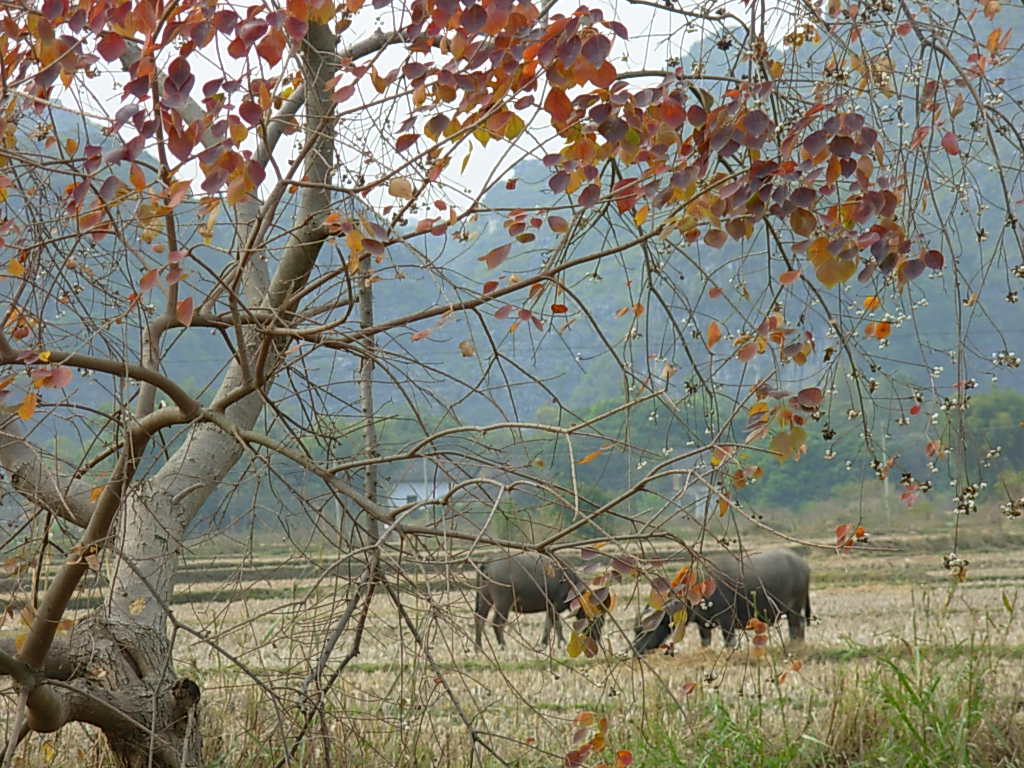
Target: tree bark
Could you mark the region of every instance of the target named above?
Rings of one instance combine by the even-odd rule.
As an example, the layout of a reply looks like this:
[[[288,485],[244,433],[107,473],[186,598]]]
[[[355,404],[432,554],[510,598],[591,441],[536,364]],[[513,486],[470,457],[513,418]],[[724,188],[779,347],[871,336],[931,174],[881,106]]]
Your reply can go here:
[[[109,608],[111,620],[140,624],[163,632],[166,617],[160,604],[169,601],[187,526],[243,453],[243,445],[235,436],[210,424],[193,425],[184,442],[155,475],[138,484],[126,502],[121,518],[122,556],[132,562],[134,568],[116,567],[113,574]],[[316,139],[305,160],[304,177],[328,185],[333,167],[333,134],[330,117],[333,106],[324,84],[335,74],[338,58],[335,50],[338,40],[326,25],[312,24],[302,47],[306,99],[305,132]],[[329,190],[322,188],[305,187],[296,216],[297,225],[261,303],[265,307],[278,311],[305,284],[325,240],[321,222],[331,203]],[[261,371],[248,370],[236,357],[218,388],[215,404],[252,385],[251,375],[265,379],[262,388],[238,399],[224,410],[229,422],[241,430],[251,429],[259,417],[278,357],[278,346],[271,342]],[[243,257],[243,295],[267,284],[261,259]],[[245,357],[250,363],[258,359],[262,339],[256,330],[241,333],[247,347]]]

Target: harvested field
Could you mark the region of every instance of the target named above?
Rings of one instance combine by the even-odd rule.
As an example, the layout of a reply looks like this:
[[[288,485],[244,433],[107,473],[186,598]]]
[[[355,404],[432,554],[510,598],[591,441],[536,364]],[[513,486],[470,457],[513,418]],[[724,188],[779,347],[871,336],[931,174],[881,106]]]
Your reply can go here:
[[[954,584],[937,554],[811,552],[813,620],[804,647],[784,650],[785,623],[772,628],[768,655],[754,659],[748,638],[728,652],[717,632],[711,649],[701,649],[693,627],[671,656],[662,651],[637,660],[627,653],[636,616],[646,607],[648,586],[629,578],[615,588],[617,603],[596,658],[568,658],[564,644],[538,649],[543,615],[515,616],[507,630],[508,649],[497,649],[489,626],[483,651],[473,648],[473,569],[463,562],[411,564],[390,591],[379,586],[363,619],[360,606],[334,646],[322,674],[324,717],[305,721],[318,689],[310,670],[343,613],[354,584],[331,570],[330,557],[295,564],[268,557],[242,563],[224,558],[197,560],[183,574],[174,605],[178,671],[199,681],[204,692],[208,752],[213,765],[273,766],[284,759],[283,749],[307,723],[312,735],[288,758],[296,765],[562,765],[573,746],[574,723],[583,711],[607,717],[606,748],[581,764],[613,763],[618,750],[629,750],[638,765],[705,764],[878,765],[898,754],[897,764],[922,764],[911,755],[938,749],[927,764],[1019,765],[1024,737],[1017,714],[1024,706],[1024,629],[1018,617],[1024,605],[1024,550],[974,552],[967,581]],[[83,730],[33,744],[24,751],[25,765],[53,764],[80,749],[97,761],[101,752]],[[578,732],[584,743],[597,732],[592,727]]]

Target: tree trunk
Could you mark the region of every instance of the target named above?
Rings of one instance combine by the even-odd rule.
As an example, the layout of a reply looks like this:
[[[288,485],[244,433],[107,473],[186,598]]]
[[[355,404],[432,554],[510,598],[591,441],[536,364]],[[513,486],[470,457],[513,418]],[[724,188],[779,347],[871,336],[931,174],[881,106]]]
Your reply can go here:
[[[148,627],[122,623],[93,616],[79,621],[65,642],[55,643],[47,660],[45,672],[49,679],[63,681],[55,697],[61,709],[59,721],[89,723],[102,729],[119,765],[129,768],[189,768],[201,766],[201,736],[198,723],[200,689],[192,680],[176,678],[171,667],[171,648],[165,634]],[[28,727],[37,731],[30,709]],[[54,683],[43,683],[41,687],[51,687]]]

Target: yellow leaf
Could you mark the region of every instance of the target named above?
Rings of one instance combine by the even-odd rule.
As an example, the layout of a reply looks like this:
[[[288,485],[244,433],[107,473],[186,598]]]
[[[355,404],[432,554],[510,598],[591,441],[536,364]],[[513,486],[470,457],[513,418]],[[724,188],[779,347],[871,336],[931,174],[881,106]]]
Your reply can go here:
[[[10,275],[17,277],[23,276],[25,270],[24,267],[17,258],[11,258],[8,264],[7,270]]]
[[[16,636],[15,641],[15,645],[16,653],[20,653],[27,639],[27,633],[21,633]]]
[[[346,236],[346,243],[351,252],[356,253],[363,251],[363,236],[358,230],[352,229]]]
[[[232,141],[237,145],[241,145],[248,136],[248,128],[240,121],[232,120],[229,124],[229,131]]]
[[[576,658],[582,653],[584,644],[582,636],[575,631],[573,631],[567,647],[567,654],[572,658]]]
[[[514,140],[520,136],[525,130],[525,124],[521,118],[514,114],[513,113],[506,124],[504,130],[505,137],[510,140]]]
[[[68,138],[65,143],[65,149],[68,155],[74,155],[77,150],[78,146],[78,142],[74,139]]]
[[[139,596],[129,604],[129,611],[132,616],[139,616],[145,608],[147,602],[145,597]]]
[[[94,502],[98,500],[102,494],[105,488],[104,484],[91,489],[90,494],[90,499]]]
[[[334,16],[336,8],[333,2],[326,2],[310,8],[308,20],[320,24],[327,24]]]
[[[684,639],[687,622],[687,609],[684,607],[672,615],[672,621],[674,629],[671,639],[673,643],[679,643]]]
[[[408,179],[401,177],[394,177],[389,183],[388,191],[392,196],[404,199],[412,199],[414,196],[414,191],[412,183]]]
[[[355,275],[359,270],[361,261],[360,256],[360,252],[352,250],[350,253],[347,265],[348,274]]]
[[[38,400],[36,393],[29,392],[24,398],[18,410],[19,417],[25,422],[33,416]]]
[[[770,442],[769,450],[775,453],[777,460],[782,463],[791,458],[798,457],[801,450],[804,446],[806,442],[806,431],[800,427],[793,427],[790,431],[777,433]]]
[[[45,362],[47,363],[50,361],[52,353],[50,350],[45,350],[39,353],[38,358],[41,362]]]
[[[634,215],[634,221],[637,226],[641,226],[645,222],[648,217],[650,209],[649,210],[649,205],[646,204],[639,208]]]
[[[57,750],[51,741],[45,741],[41,747],[41,751],[44,762],[48,765],[53,763],[57,754]]]

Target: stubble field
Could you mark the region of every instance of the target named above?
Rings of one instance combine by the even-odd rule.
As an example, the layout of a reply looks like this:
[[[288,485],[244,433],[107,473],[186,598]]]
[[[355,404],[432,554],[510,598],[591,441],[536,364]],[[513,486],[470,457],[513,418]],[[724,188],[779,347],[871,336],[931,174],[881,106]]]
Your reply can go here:
[[[693,626],[672,656],[660,651],[639,661],[626,653],[636,617],[646,604],[648,587],[628,579],[616,588],[617,603],[597,657],[570,659],[563,643],[539,649],[543,616],[515,617],[507,629],[508,649],[497,649],[489,626],[482,652],[473,648],[472,571],[464,562],[403,564],[404,574],[376,590],[365,616],[357,606],[317,678],[314,668],[354,589],[352,580],[331,575],[329,559],[298,563],[267,555],[257,558],[207,557],[190,560],[175,603],[177,671],[202,685],[206,748],[213,766],[373,766],[564,765],[571,751],[595,737],[599,718],[607,718],[603,749],[592,749],[581,765],[613,764],[628,752],[634,765],[814,765],[1024,765],[1024,549],[973,551],[967,581],[953,583],[938,554],[805,551],[811,565],[813,618],[804,647],[784,650],[785,622],[773,628],[767,656],[753,659],[747,638],[734,653],[724,649],[718,632],[711,649],[702,650]],[[104,765],[103,748],[89,732],[73,729],[54,738],[33,740],[19,752],[24,765]]]

